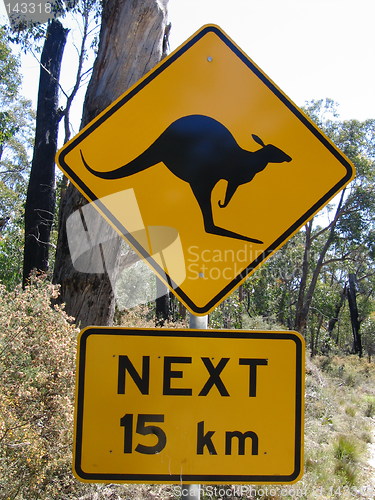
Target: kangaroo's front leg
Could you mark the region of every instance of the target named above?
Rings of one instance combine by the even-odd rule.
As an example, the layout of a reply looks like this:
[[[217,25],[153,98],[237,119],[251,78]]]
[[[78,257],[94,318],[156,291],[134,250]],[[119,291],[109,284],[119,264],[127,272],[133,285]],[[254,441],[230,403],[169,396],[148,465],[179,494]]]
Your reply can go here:
[[[232,198],[238,187],[238,184],[234,183],[228,182],[224,201],[222,204],[219,200],[218,204],[221,208],[225,208],[228,205]]]
[[[202,213],[204,223],[204,227],[206,232],[211,234],[238,239],[254,243],[260,244],[264,243],[262,241],[257,239],[251,238],[215,225],[213,218],[211,200],[211,196],[214,185],[210,186],[200,183],[202,184],[197,184],[191,185],[192,190],[197,200]]]

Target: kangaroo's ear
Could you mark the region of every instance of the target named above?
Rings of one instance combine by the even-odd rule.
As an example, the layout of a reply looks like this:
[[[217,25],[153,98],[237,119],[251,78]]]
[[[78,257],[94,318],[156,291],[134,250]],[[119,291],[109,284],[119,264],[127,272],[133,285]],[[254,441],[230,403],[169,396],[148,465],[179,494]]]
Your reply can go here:
[[[263,146],[265,146],[264,142],[256,135],[254,134],[252,134],[252,136],[254,140],[254,141]]]

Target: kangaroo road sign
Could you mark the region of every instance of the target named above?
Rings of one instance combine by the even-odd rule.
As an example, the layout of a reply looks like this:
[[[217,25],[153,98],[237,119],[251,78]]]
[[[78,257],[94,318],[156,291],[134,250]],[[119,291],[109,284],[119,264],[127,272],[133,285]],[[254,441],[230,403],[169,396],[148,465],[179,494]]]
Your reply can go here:
[[[80,333],[78,351],[74,472],[83,481],[189,483],[268,483],[293,483],[302,475],[304,342],[303,337],[294,332],[221,331],[124,329],[90,327]]]
[[[60,167],[83,194],[139,253],[185,305],[195,314],[207,314],[266,259],[282,245],[354,177],[354,169],[348,160],[253,62],[217,26],[205,26],[162,62],[89,124],[59,152],[57,159]],[[184,251],[175,253],[168,246],[173,231]]]

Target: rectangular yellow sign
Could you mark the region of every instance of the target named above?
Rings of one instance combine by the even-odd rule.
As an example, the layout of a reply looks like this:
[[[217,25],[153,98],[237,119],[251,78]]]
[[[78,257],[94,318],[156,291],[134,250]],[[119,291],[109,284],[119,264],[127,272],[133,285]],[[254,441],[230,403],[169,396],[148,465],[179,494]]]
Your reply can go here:
[[[208,483],[292,483],[301,478],[303,461],[304,342],[302,335],[295,332],[202,330],[166,330],[89,327],[80,333],[78,353],[74,456],[74,473],[78,479],[91,482]]]

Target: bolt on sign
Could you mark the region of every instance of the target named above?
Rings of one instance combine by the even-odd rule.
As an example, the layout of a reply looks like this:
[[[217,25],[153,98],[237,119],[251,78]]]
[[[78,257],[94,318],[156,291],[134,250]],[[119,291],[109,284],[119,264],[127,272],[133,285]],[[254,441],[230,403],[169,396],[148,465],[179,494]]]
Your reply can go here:
[[[293,332],[165,330],[90,327],[80,332],[78,352],[74,458],[74,473],[79,480],[96,482],[229,483],[294,483],[302,476],[303,456],[304,340],[300,334]]]
[[[354,169],[350,162],[310,120],[219,27],[208,25],[200,30],[91,122],[58,153],[57,161],[60,167],[82,193],[151,266],[189,310],[196,314],[208,314],[251,273],[309,220],[354,177]],[[183,252],[170,251],[171,233],[176,234]]]

